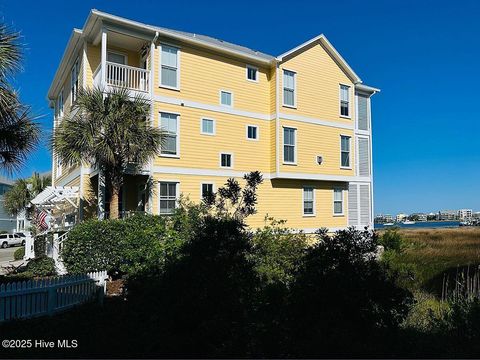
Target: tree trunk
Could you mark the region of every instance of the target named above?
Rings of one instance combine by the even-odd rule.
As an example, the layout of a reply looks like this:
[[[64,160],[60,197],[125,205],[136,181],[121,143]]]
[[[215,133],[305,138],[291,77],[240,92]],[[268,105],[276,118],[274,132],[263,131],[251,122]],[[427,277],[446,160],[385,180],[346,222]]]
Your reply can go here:
[[[119,217],[119,209],[118,211],[119,203],[119,189],[114,186],[113,185],[110,203],[110,214],[109,218],[112,219],[118,219]]]

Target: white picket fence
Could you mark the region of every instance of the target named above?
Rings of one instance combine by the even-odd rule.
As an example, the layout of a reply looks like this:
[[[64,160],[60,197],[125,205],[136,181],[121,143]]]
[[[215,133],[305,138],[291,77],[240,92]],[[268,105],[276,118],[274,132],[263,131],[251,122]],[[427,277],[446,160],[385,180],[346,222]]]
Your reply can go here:
[[[107,275],[106,271],[102,271],[79,275],[69,275],[41,280],[34,280],[4,284],[0,285],[0,322],[16,319],[22,319],[45,315],[51,315],[57,312],[65,310],[79,304],[97,300],[101,301],[106,290],[106,283]]]

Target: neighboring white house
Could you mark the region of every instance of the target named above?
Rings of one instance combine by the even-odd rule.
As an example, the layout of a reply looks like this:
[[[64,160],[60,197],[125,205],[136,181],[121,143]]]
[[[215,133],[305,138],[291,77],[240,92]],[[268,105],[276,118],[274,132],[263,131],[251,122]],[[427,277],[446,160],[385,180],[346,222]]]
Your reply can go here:
[[[458,211],[458,216],[459,220],[464,221],[473,219],[472,218],[473,213],[472,209],[461,209],[459,210]]]
[[[401,222],[407,219],[408,215],[403,213],[400,213],[396,215],[396,220],[397,222]]]

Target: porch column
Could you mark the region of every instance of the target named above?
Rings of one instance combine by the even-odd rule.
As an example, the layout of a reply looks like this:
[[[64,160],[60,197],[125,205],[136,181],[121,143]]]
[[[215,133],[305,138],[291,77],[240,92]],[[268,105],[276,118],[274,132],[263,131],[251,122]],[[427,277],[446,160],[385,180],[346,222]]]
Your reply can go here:
[[[101,86],[105,87],[106,81],[106,74],[107,48],[107,31],[105,27],[102,27],[102,31],[101,50],[101,70],[102,74],[101,81]]]
[[[103,220],[105,217],[105,176],[104,172],[99,170],[98,177],[98,202],[97,206],[98,210],[97,213],[98,219]]]

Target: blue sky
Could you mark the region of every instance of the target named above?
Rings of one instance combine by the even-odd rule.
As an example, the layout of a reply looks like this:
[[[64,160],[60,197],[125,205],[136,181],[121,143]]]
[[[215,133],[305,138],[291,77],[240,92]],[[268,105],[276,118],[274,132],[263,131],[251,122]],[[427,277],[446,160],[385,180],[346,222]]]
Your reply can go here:
[[[276,56],[321,33],[325,34],[365,83],[383,89],[373,100],[375,211],[391,213],[455,209],[465,207],[480,210],[480,141],[480,109],[475,88],[479,81],[480,35],[480,1],[308,1],[235,1],[231,2],[145,1],[44,1],[40,2],[0,0],[0,14],[7,23],[22,31],[27,49],[24,70],[15,80],[23,101],[31,105],[35,113],[44,116],[41,120],[45,137],[51,128],[52,113],[46,100],[46,93],[73,27],[82,27],[90,9],[94,8],[151,24],[205,34],[250,47]],[[42,145],[18,176],[28,176],[34,171],[45,171],[51,168],[49,150]]]

